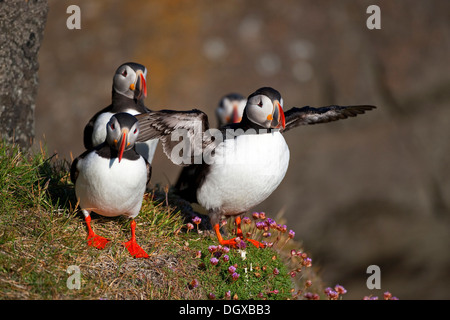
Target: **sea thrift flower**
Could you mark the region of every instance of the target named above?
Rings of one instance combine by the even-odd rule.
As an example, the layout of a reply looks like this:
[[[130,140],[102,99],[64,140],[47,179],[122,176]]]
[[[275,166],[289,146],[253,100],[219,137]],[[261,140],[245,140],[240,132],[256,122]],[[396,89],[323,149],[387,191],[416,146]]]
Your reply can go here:
[[[194,289],[194,288],[198,287],[199,283],[197,279],[194,279],[190,282],[189,287],[190,289]]]
[[[334,289],[335,289],[335,291],[339,293],[341,295],[346,294],[347,292],[347,291],[344,287],[340,285],[336,285]]]
[[[259,219],[260,216],[258,212],[253,212],[252,215],[253,219],[256,219],[254,220]]]
[[[247,217],[243,217],[242,219],[242,223],[247,224],[251,224],[251,220]]]
[[[225,294],[224,298],[227,299],[231,299],[231,291],[227,291]]]
[[[389,300],[392,296],[392,294],[391,293],[387,291],[387,292],[384,293],[383,296],[385,300]]]
[[[213,245],[212,245],[208,247],[208,250],[211,254],[217,251],[217,246]]]
[[[236,269],[236,267],[232,266],[231,265],[228,269],[228,272],[231,274],[235,273]]]
[[[288,236],[290,239],[294,238],[295,234],[296,233],[292,230],[290,230]]]
[[[229,260],[229,256],[225,254],[223,257],[223,260],[226,262],[230,261]]]
[[[311,280],[307,280],[305,283],[305,287],[308,287],[312,286],[312,281]]]
[[[216,298],[215,294],[214,293],[210,293],[209,292],[208,297],[210,300],[215,300]]]
[[[328,287],[324,290],[324,292],[330,300],[337,300],[339,296],[339,293],[333,290],[332,288]]]
[[[237,247],[240,249],[245,249],[246,247],[246,243],[239,238],[236,238],[237,243],[238,241]]]
[[[188,223],[186,224],[188,231],[193,229],[194,227],[195,226],[191,223]]]
[[[269,227],[273,229],[276,229],[277,225],[276,221],[270,218],[267,218],[266,222]]]
[[[263,237],[270,237],[271,235],[271,233],[269,232],[264,232],[263,235]]]
[[[296,250],[292,249],[291,252],[290,250],[291,256],[296,256],[297,254]]]
[[[304,295],[305,298],[309,300],[319,300],[320,298],[320,296],[316,293],[306,292]]]
[[[232,278],[235,282],[239,277],[240,275],[238,273],[234,272],[232,275]]]
[[[224,253],[228,253],[230,250],[230,248],[226,246],[225,245],[222,249],[223,254]]]
[[[211,264],[215,266],[216,265],[218,264],[219,260],[216,258],[214,257],[210,259]]]
[[[259,217],[261,220],[265,220],[266,219],[266,215],[265,212],[261,212],[259,213]]]
[[[265,226],[265,223],[263,222],[256,222],[256,227],[258,230],[262,230]]]
[[[192,217],[192,222],[197,225],[201,223],[201,218],[197,216],[196,215],[193,219]]]
[[[279,270],[276,268],[273,269],[273,274],[276,275],[280,274],[279,273]]]
[[[310,258],[305,258],[307,259],[303,259],[302,265],[307,267],[311,267],[312,265],[312,259]]]
[[[197,252],[196,250],[195,258],[201,258],[202,253],[201,252],[199,249]]]

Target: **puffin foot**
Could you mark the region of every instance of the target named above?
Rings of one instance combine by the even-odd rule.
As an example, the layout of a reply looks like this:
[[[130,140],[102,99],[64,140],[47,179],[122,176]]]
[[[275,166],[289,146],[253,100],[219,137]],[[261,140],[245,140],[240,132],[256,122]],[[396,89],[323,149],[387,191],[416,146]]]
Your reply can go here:
[[[127,242],[121,244],[126,247],[130,254],[135,258],[149,258],[149,255],[137,244],[136,239],[135,231],[136,225],[136,223],[133,219],[130,224],[132,236],[130,240]]]
[[[90,233],[88,236],[87,241],[88,245],[96,248],[102,250],[100,249],[104,249],[106,245],[110,240],[94,233]]]
[[[265,248],[266,245],[260,242],[253,239],[246,238],[245,240],[249,242],[255,246],[255,247],[260,248]]]
[[[126,247],[130,254],[135,258],[149,258],[149,255],[139,246],[134,238],[133,238],[127,242],[121,244]]]
[[[98,249],[104,249],[106,245],[110,240],[101,236],[97,235],[92,229],[90,224],[91,220],[91,218],[88,214],[85,218],[85,220],[88,230],[88,235],[87,239],[88,245],[94,247]]]

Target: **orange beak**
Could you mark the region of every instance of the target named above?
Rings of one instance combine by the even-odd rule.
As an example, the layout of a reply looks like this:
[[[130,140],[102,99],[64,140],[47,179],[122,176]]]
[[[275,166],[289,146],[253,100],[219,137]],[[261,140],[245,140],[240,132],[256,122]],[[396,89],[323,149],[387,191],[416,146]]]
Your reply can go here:
[[[272,120],[271,125],[272,129],[273,128],[279,129],[281,126],[284,130],[285,126],[285,117],[282,106],[281,105],[278,101],[275,101],[274,105],[274,109],[273,114],[270,114],[268,118],[269,120]],[[269,119],[270,116],[271,119]]]
[[[238,107],[235,105],[234,107],[233,105],[232,121],[233,123],[237,123],[241,120],[238,114]]]
[[[285,117],[283,109],[280,103],[278,102],[279,118],[279,126],[281,123],[282,128],[285,129]]]
[[[136,82],[136,90],[138,93],[137,97],[135,98],[139,100],[146,97],[147,96],[147,92],[146,81],[143,73],[139,70],[138,73],[138,78]]]
[[[119,160],[119,164],[122,158],[123,154],[123,153],[125,149],[126,141],[126,132],[124,132],[122,137],[120,146],[118,156]]]

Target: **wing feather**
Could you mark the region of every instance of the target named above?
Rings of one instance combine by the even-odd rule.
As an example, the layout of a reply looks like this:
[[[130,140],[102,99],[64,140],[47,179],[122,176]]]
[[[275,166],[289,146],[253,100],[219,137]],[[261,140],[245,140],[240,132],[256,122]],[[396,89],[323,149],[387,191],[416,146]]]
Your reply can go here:
[[[331,122],[350,117],[354,117],[376,108],[375,106],[368,105],[342,106],[332,105],[324,107],[316,108],[307,106],[300,108],[295,107],[285,112],[285,121],[286,123],[284,131],[286,131],[301,125],[307,125]]]
[[[195,163],[197,158],[202,156],[203,150],[211,141],[205,138],[204,132],[209,129],[208,116],[200,110],[194,109],[189,111],[161,110],[135,116],[139,122],[140,131],[137,141],[146,141],[152,139],[160,139],[164,152],[169,159],[176,164],[184,166]],[[179,144],[183,142],[183,146]]]

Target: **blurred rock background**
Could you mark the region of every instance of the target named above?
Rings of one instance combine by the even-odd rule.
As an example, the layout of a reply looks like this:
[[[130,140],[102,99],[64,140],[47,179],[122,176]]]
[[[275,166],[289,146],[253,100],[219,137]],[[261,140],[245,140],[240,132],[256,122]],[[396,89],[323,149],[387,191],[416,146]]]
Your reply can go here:
[[[366,295],[379,295],[388,290],[401,299],[449,299],[450,271],[450,107],[450,1],[331,1],[284,0],[280,1],[182,1],[92,1],[84,0],[64,1],[50,0],[48,19],[39,58],[39,88],[36,106],[36,143],[44,141],[49,150],[69,159],[83,152],[82,131],[89,118],[98,110],[109,104],[113,72],[122,62],[135,61],[147,65],[149,94],[145,103],[152,109],[187,110],[196,107],[209,114],[211,126],[216,124],[214,111],[221,96],[232,91],[248,95],[260,86],[272,86],[282,93],[286,107],[303,106],[374,104],[379,108],[360,117],[328,124],[299,128],[285,134],[292,154],[286,178],[275,193],[255,210],[264,211],[271,217],[282,217],[303,243],[327,285],[342,284],[348,291],[347,298],[361,299]],[[174,184],[180,169],[170,163],[159,148],[153,163],[152,183]],[[381,30],[370,30],[366,28],[367,6],[377,4],[381,10]],[[72,3],[81,8],[81,30],[66,29],[67,8]],[[368,290],[366,268],[373,264],[381,267],[381,290]]]

